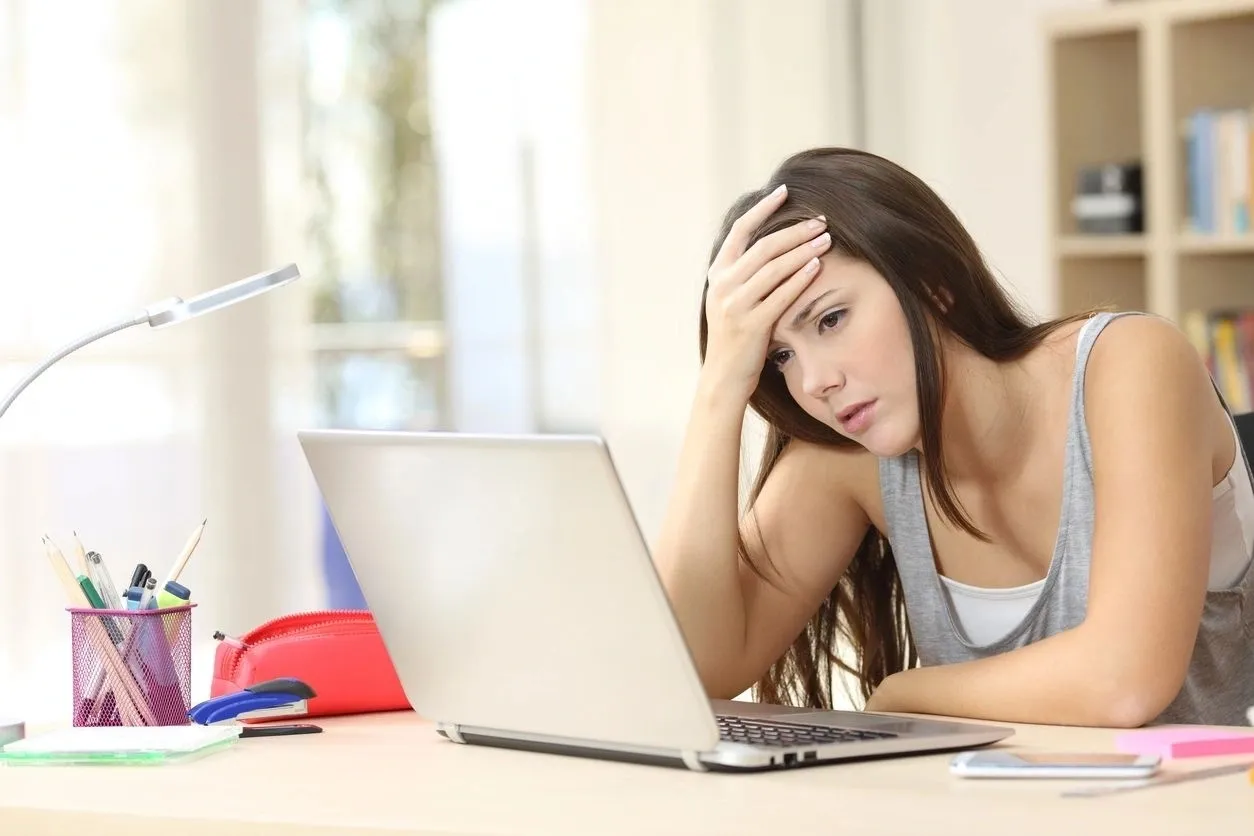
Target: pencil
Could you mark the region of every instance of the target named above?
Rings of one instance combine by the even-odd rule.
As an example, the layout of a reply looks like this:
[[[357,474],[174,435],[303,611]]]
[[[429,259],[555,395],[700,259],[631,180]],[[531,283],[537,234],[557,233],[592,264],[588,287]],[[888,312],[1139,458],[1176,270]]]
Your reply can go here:
[[[194,529],[166,579],[159,589],[164,591],[166,583],[173,581],[177,581],[198,544],[200,540],[208,519],[206,519]]]
[[[88,606],[85,594],[79,586],[68,564],[60,550],[46,534],[42,538],[45,548],[45,553],[61,585],[69,603],[73,606]]]
[[[75,544],[75,555],[78,562],[78,574],[90,576],[85,549],[76,532],[72,532]]]
[[[123,664],[116,647],[104,631],[104,625],[94,618],[86,627],[89,638],[100,656],[107,671],[101,671],[114,681],[115,701],[120,712],[130,725],[139,725],[141,719],[150,725],[155,722],[139,687]],[[74,578],[71,569],[62,552],[46,534],[43,538],[46,555],[63,587],[69,606],[77,608],[91,607],[85,593]]]

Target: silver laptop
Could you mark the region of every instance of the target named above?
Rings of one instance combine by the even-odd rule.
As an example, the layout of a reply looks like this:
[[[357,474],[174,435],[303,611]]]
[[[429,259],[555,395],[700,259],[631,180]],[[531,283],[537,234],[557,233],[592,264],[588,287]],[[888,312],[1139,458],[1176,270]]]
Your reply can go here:
[[[506,436],[337,430],[300,431],[301,446],[411,705],[451,741],[712,770],[759,770],[977,747],[1009,737],[1013,729],[973,723],[909,719],[861,712],[826,711],[707,699],[604,441],[596,437]]]

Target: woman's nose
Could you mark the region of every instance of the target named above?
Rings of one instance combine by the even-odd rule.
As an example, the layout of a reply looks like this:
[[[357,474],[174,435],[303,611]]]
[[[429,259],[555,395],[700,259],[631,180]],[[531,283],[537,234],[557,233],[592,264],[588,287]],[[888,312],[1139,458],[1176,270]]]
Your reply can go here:
[[[841,390],[845,383],[845,376],[835,364],[817,362],[811,361],[803,370],[803,390],[810,398],[822,399],[832,392]]]

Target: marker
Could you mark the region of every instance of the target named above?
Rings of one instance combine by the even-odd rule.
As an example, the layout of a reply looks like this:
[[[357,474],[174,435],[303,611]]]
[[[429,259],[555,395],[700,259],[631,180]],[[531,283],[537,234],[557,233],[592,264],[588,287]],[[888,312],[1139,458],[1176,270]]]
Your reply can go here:
[[[142,588],[148,576],[151,574],[145,564],[139,563],[134,569],[129,583],[127,588],[135,587]]]
[[[109,609],[95,588],[90,578],[80,575],[77,579],[78,584],[90,605],[94,609]],[[101,617],[101,621],[114,645],[121,644],[123,637],[112,617]]]
[[[138,609],[138,605],[143,593],[143,587],[136,585],[128,588],[125,595],[126,603],[126,609],[134,611]]]
[[[156,604],[154,597],[154,592],[156,584],[155,578],[149,578],[145,584],[143,592],[136,608],[141,610],[156,609]]]
[[[164,589],[157,593],[157,607],[162,609],[170,607],[177,607],[186,605],[190,600],[190,590],[176,581],[168,581]]]
[[[92,582],[87,576],[79,575],[77,581],[91,607],[95,609],[106,609],[105,604]]]

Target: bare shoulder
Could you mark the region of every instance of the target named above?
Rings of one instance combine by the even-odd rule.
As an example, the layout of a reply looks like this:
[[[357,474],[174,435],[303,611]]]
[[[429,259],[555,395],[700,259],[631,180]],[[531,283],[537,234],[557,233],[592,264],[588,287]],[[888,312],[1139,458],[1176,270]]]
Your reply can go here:
[[[1116,318],[1108,323],[1100,336],[1094,343],[1085,374],[1087,400],[1104,400],[1127,389],[1147,386],[1158,390],[1159,396],[1200,395],[1211,391],[1210,378],[1203,360],[1186,335],[1177,325],[1166,319],[1151,315],[1135,315]]]
[[[878,464],[876,458],[861,446],[852,444],[843,446],[825,445],[796,440],[788,445],[777,466],[798,478],[817,484],[821,484],[856,492],[857,487],[868,480],[878,482]]]
[[[793,441],[789,444],[765,480],[763,487],[741,529],[751,555],[769,554],[781,581],[800,592],[797,599],[812,607],[825,597],[847,566],[872,519],[864,507],[868,483],[877,484],[874,458],[864,450]]]
[[[1090,435],[1138,435],[1142,428],[1152,434],[1158,424],[1173,423],[1188,433],[1195,448],[1199,444],[1209,447],[1217,473],[1225,470],[1234,450],[1228,418],[1218,397],[1203,359],[1183,330],[1169,320],[1151,314],[1116,318],[1108,324],[1094,344],[1085,373],[1085,409]]]
[[[776,481],[775,489],[788,496],[790,502],[813,504],[816,510],[823,507],[855,509],[874,519],[879,502],[878,460],[861,446],[852,444],[843,446],[825,445],[793,440],[786,448],[775,468],[772,479]]]

